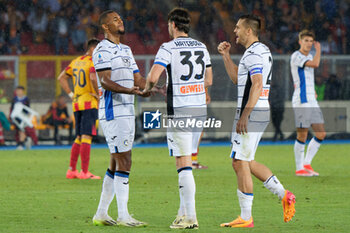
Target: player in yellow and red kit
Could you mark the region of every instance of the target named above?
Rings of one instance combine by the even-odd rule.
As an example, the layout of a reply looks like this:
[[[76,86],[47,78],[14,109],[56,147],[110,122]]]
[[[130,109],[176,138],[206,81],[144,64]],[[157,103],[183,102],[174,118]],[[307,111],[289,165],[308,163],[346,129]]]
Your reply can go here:
[[[61,86],[73,101],[73,109],[76,127],[76,138],[72,146],[71,152],[70,165],[66,175],[67,180],[76,178],[83,179],[100,179],[100,177],[94,175],[88,171],[92,138],[96,133],[98,114],[98,91],[95,68],[94,67],[91,56],[95,48],[100,41],[96,39],[90,39],[87,44],[87,52],[83,55],[73,60],[61,73],[58,78]],[[76,169],[76,165],[80,153],[81,159],[81,165],[82,171],[79,173]],[[74,94],[70,88],[68,82],[69,78],[73,78]]]

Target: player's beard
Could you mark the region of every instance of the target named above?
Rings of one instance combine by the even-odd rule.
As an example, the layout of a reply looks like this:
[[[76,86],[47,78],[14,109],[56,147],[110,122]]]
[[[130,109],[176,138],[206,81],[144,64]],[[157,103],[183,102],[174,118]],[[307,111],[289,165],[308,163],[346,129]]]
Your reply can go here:
[[[116,32],[120,35],[124,35],[125,34],[125,30],[119,30]]]

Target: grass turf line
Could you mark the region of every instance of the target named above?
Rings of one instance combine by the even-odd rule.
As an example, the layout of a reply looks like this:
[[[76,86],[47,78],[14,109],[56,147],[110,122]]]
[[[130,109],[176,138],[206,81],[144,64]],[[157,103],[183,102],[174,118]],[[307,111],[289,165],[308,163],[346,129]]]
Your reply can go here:
[[[4,151],[0,153],[0,232],[176,232],[184,232],[180,230],[171,230],[169,226],[175,217],[177,212],[179,201],[177,184],[178,184],[174,158],[169,158],[167,148],[138,148],[133,150],[133,165],[130,177],[130,188],[129,211],[135,218],[149,223],[149,227],[138,229],[111,227],[94,227],[91,220],[99,202],[102,180],[65,180],[65,174],[69,161],[69,150],[20,151]],[[277,197],[264,188],[261,182],[254,178],[254,197],[253,214],[255,226],[250,232],[350,232],[349,216],[350,202],[348,196],[350,189],[348,183],[350,172],[348,168],[350,145],[323,145],[313,161],[313,168],[320,173],[320,177],[295,177],[293,147],[289,145],[267,146],[258,148],[256,160],[267,165],[285,186],[295,194],[297,199],[295,218],[289,223],[283,223],[282,207]],[[231,220],[240,214],[239,206],[236,194],[236,178],[231,166],[230,147],[201,147],[199,155],[200,162],[209,166],[209,170],[194,170],[197,189],[196,198],[196,205],[199,224],[199,232],[246,232],[247,229],[234,229],[220,228],[218,224]],[[108,165],[109,157],[107,149],[94,149],[91,154],[90,171],[97,175],[103,176]],[[114,218],[118,215],[115,200],[111,204],[109,213]]]

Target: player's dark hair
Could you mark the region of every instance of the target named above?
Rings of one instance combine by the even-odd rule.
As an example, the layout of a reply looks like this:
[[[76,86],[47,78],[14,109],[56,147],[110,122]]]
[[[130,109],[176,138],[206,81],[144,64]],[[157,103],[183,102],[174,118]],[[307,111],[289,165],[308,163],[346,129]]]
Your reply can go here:
[[[187,34],[189,33],[190,29],[190,23],[191,21],[189,12],[186,9],[182,8],[174,8],[168,15],[168,22],[174,22],[176,27],[179,30],[177,31],[181,31]]]
[[[244,20],[243,22],[250,28],[251,28],[255,36],[259,36],[261,27],[261,22],[260,18],[254,15],[248,14],[240,16],[239,20]]]
[[[25,90],[24,86],[19,85],[19,86],[16,87],[16,89],[20,89],[24,91]]]
[[[109,14],[115,12],[114,10],[108,10],[106,11],[105,11],[102,13],[101,14],[99,17],[99,24],[101,28],[102,24],[105,24],[106,19],[108,15]]]
[[[312,39],[315,39],[315,35],[312,31],[305,29],[303,30],[299,33],[299,40],[303,39],[306,35],[307,36],[314,38]]]
[[[88,50],[92,47],[96,47],[97,45],[97,44],[101,41],[95,38],[91,38],[93,39],[88,40],[87,45],[87,50]]]

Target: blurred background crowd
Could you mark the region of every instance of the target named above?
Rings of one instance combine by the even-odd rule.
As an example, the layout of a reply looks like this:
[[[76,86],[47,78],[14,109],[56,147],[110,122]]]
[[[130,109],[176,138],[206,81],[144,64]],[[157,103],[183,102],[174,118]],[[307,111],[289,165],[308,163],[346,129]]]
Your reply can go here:
[[[75,54],[83,51],[84,42],[89,38],[98,36],[98,15],[106,9],[114,9],[122,15],[127,31],[127,41],[137,44],[135,54],[145,54],[154,53],[161,43],[168,39],[167,32],[162,30],[166,27],[166,14],[173,6],[180,6],[185,7],[191,11],[192,21],[192,36],[207,43],[210,52],[216,53],[216,46],[219,41],[227,40],[234,41],[233,28],[239,15],[250,12],[260,16],[262,20],[262,28],[261,39],[269,46],[273,53],[282,54],[290,53],[297,48],[297,36],[299,31],[305,28],[312,29],[316,34],[317,40],[321,42],[323,53],[328,54],[345,54],[350,52],[350,25],[350,3],[346,0],[244,0],[173,0],[169,1],[151,0],[25,0],[0,0],[0,54]],[[239,47],[233,47],[233,53],[239,53]]]

